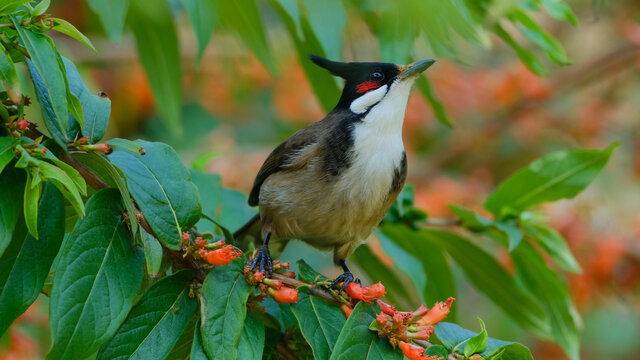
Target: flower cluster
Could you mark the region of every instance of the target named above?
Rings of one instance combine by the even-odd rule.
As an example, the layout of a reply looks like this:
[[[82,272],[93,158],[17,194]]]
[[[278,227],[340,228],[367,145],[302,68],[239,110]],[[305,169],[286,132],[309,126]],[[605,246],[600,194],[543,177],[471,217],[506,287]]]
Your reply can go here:
[[[253,272],[249,266],[245,266],[243,272],[248,283],[257,287],[258,293],[252,296],[253,301],[251,306],[255,306],[260,302],[264,301],[267,296],[271,296],[277,303],[295,303],[298,299],[298,291],[295,289],[284,285],[282,280],[267,278],[262,272],[258,271]],[[293,279],[296,275],[293,271],[289,271],[290,266],[290,262],[282,262],[276,259],[272,261],[273,270],[274,272]],[[253,255],[250,259],[249,263],[251,263],[251,259],[255,256],[255,251]]]
[[[242,251],[231,245],[226,245],[224,239],[211,243],[199,236],[195,238],[193,248],[194,257],[203,259],[208,263],[212,265],[224,265],[239,257],[242,253]],[[188,231],[182,234],[182,239],[188,244],[190,243],[191,235]]]
[[[379,299],[385,295],[386,291],[383,285],[379,282],[368,287],[364,287],[354,282],[350,282],[345,289],[346,293],[354,300],[361,300],[370,303],[371,301]]]
[[[377,331],[379,335],[388,337],[389,341],[394,347],[399,345],[405,356],[412,360],[435,360],[439,357],[431,357],[424,355],[424,348],[415,346],[411,344],[411,340],[420,340],[427,341],[434,332],[434,325],[443,320],[448,314],[452,304],[455,299],[451,297],[445,301],[436,303],[430,310],[424,304],[412,312],[403,312],[395,310],[393,306],[377,300],[382,312],[377,315],[375,321],[371,324],[370,328]]]

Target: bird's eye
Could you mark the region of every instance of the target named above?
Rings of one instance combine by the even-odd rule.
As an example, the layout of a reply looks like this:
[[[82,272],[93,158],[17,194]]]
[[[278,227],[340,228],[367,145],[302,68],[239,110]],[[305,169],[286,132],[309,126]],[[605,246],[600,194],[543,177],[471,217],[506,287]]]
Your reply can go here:
[[[373,81],[379,81],[383,80],[384,76],[381,72],[376,71],[371,74],[370,79]]]

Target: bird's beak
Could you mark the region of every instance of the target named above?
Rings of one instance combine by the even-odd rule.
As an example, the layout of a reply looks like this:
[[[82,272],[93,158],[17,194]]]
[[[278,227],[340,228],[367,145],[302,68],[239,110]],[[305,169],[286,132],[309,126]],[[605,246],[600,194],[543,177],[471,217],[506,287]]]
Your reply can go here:
[[[420,60],[415,62],[411,64],[400,67],[401,72],[397,77],[402,80],[406,78],[417,76],[433,64],[435,63],[435,59],[426,59]]]

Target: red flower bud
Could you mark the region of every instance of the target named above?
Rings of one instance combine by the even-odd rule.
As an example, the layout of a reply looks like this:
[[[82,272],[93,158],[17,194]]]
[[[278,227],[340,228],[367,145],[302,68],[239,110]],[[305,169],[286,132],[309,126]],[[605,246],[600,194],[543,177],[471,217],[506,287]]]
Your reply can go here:
[[[224,265],[235,259],[241,255],[241,252],[232,246],[228,245],[224,247],[216,250],[210,251],[206,254],[205,258],[210,264],[215,265]]]
[[[399,346],[403,353],[408,359],[413,360],[435,360],[442,359],[441,357],[433,356],[426,356],[424,353],[425,349],[421,347],[411,345],[411,344],[403,341],[399,341]]]
[[[290,278],[295,279],[296,275],[295,272],[291,271],[285,271],[280,273],[282,275]]]
[[[276,302],[281,303],[295,303],[298,299],[298,291],[295,289],[287,287],[282,287],[279,289],[270,288],[267,289],[269,293]]]
[[[256,271],[253,275],[254,279],[259,282],[261,282],[265,279],[265,275],[261,272],[260,271]]]
[[[387,322],[388,318],[388,316],[382,313],[380,313],[376,315],[376,321],[380,329],[382,329]]]
[[[189,232],[183,232],[182,235],[182,239],[184,240],[188,240],[186,241],[190,240],[191,235],[190,234]]]
[[[76,144],[87,144],[89,142],[89,138],[88,136],[84,136],[80,138],[76,141]]]
[[[93,150],[97,151],[98,152],[103,153],[107,155],[111,153],[113,150],[111,146],[105,143],[100,143],[102,144],[97,144],[93,145]]]
[[[207,245],[207,241],[205,240],[201,237],[196,237],[195,242],[195,244],[196,248],[201,249],[202,249]],[[183,233],[183,237],[184,239],[184,235]],[[188,237],[187,239],[184,240],[188,240]]]
[[[452,304],[455,298],[451,297],[444,302],[437,302],[417,323],[420,325],[432,325],[436,324],[444,319],[448,314],[450,310]]]
[[[370,302],[381,297],[385,295],[385,288],[380,282],[369,287],[362,287],[356,283],[352,283],[347,284],[346,290],[347,294],[353,298],[359,300]]]
[[[281,288],[283,284],[282,280],[280,280],[265,278],[267,279],[263,279],[262,282],[273,288],[278,289],[280,289]]]
[[[353,308],[347,305],[343,304],[342,306],[341,304],[341,309],[345,315],[346,318],[348,319],[351,314],[353,310]]]
[[[422,340],[429,340],[430,336],[432,335],[434,331],[434,327],[430,325],[426,325],[428,326],[421,326],[419,327],[417,332],[410,332],[407,334],[410,338]]]
[[[17,127],[20,131],[24,131],[25,130],[29,127],[29,123],[26,119],[22,119],[17,122]]]
[[[388,304],[380,300],[377,300],[377,304],[378,303],[380,307],[382,312],[390,316],[393,316],[396,312],[396,311],[393,306],[393,305]]]
[[[417,309],[411,314],[413,315],[412,319],[416,319],[424,315],[428,312],[428,308],[423,304],[421,304],[418,309]]]

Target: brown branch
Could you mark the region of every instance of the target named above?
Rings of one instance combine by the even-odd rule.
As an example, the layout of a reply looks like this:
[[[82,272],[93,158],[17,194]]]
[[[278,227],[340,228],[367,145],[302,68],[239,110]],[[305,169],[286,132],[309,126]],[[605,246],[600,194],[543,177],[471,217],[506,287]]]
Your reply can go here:
[[[330,293],[320,288],[315,285],[311,284],[295,279],[293,279],[277,273],[273,273],[272,278],[277,280],[281,280],[285,285],[294,288],[301,286],[308,286],[310,294],[324,299],[335,304],[340,305],[340,302]]]
[[[432,218],[430,217],[425,220],[425,225],[434,226],[458,226],[462,223],[460,219],[456,218]]]

